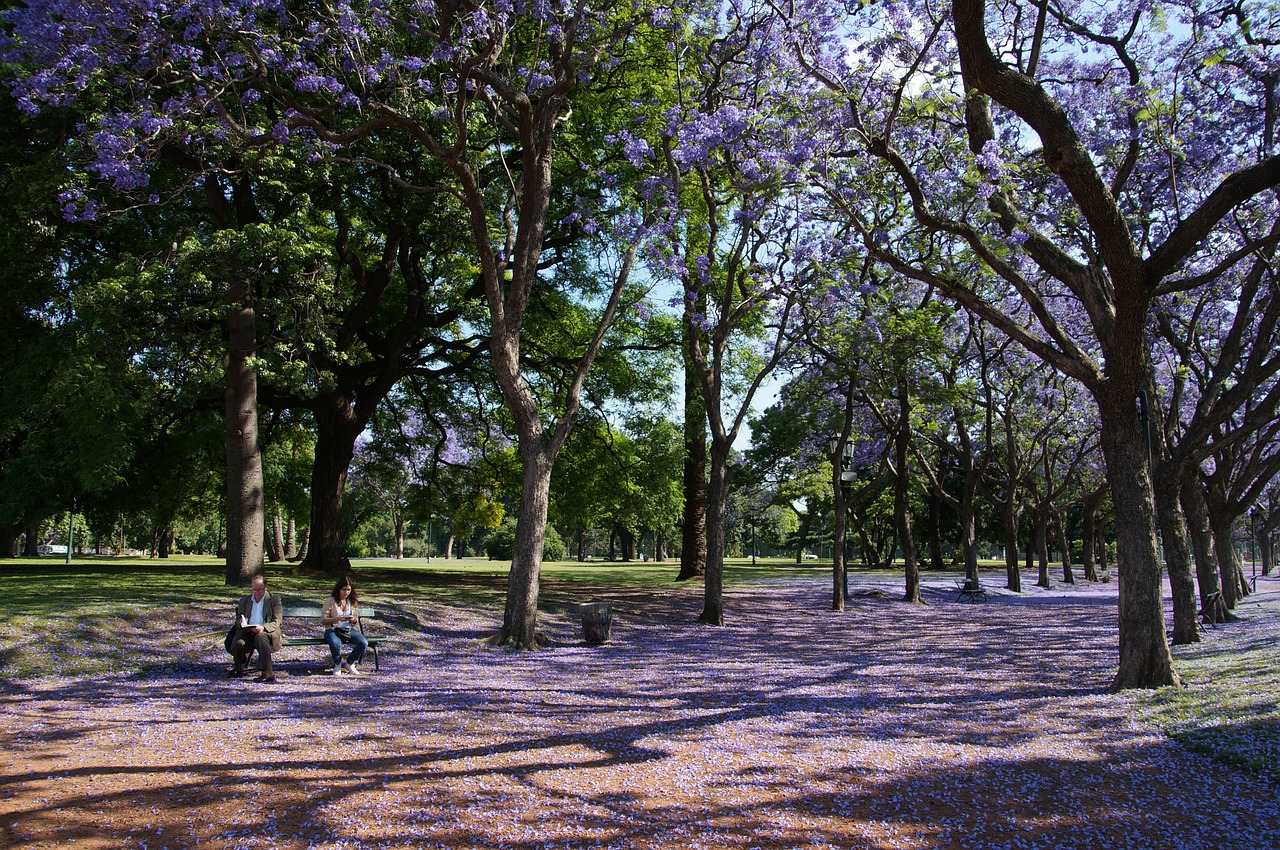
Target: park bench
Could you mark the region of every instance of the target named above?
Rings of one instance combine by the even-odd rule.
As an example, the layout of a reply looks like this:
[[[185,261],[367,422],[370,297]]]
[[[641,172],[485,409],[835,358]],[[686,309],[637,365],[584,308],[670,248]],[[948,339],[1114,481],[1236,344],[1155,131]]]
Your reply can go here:
[[[957,595],[957,602],[963,602],[974,603],[986,601],[986,591],[978,581],[970,581],[966,579],[960,579],[956,581]]]
[[[302,637],[286,638],[283,642],[284,647],[299,646],[328,646],[323,637],[323,631],[319,623],[323,609],[319,606],[300,604],[288,604],[283,607],[283,619],[307,619],[312,621],[312,627],[320,632],[313,637]],[[365,634],[374,663],[375,673],[379,668],[378,646],[384,642],[387,638],[370,636],[364,626],[365,621],[379,618],[378,611],[360,606],[358,610],[358,630]]]
[[[1204,604],[1198,613],[1199,627],[1200,631],[1205,631],[1205,625],[1216,629],[1216,626],[1214,614],[1222,595],[1220,591],[1215,591],[1207,595]]]

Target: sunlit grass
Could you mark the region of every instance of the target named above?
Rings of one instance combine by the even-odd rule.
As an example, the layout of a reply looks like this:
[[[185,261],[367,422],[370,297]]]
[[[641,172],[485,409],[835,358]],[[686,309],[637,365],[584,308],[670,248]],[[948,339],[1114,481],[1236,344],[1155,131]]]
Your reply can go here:
[[[1275,661],[1280,629],[1260,629],[1241,640],[1232,633],[1241,627],[1229,624],[1207,633],[1201,643],[1175,648],[1175,658],[1186,687],[1134,693],[1134,703],[1140,715],[1152,721],[1188,749],[1280,782],[1280,670]]]

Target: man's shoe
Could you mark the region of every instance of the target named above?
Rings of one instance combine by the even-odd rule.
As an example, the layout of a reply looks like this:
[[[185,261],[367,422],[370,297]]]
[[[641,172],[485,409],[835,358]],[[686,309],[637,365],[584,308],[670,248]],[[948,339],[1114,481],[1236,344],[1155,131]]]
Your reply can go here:
[[[242,677],[245,672],[243,665],[239,664],[235,664],[232,669],[230,676],[234,678]]]
[[[261,675],[252,680],[257,683],[265,683],[272,684],[276,683],[276,677],[273,675]]]

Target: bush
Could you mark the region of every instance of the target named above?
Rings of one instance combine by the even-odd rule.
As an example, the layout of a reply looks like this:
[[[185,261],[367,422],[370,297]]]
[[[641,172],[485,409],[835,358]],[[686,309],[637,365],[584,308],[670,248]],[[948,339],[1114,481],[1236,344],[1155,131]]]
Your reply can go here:
[[[515,532],[515,520],[508,519],[485,539],[483,546],[490,560],[510,560],[513,556]],[[548,524],[545,538],[543,557],[543,561],[557,561],[566,559],[567,546],[554,527]]]

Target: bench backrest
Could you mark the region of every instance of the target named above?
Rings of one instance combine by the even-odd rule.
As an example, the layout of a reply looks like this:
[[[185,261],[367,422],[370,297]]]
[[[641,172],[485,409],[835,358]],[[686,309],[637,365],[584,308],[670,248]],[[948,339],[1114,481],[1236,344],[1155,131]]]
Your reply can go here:
[[[319,606],[299,604],[283,605],[283,616],[287,618],[313,618],[318,620],[322,615],[323,608]],[[361,606],[357,609],[360,619],[376,618],[379,613],[374,609]]]

